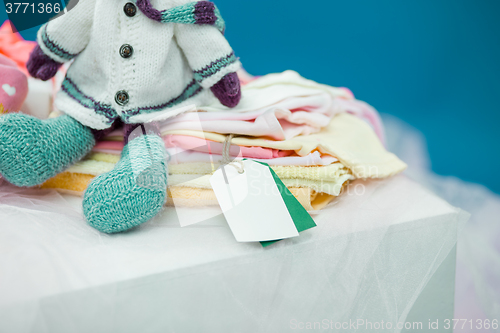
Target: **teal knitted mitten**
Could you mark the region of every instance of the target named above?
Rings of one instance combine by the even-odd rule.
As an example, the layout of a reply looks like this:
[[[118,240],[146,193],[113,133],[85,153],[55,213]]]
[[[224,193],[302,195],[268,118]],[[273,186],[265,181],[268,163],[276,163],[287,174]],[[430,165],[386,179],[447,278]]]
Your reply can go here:
[[[167,178],[166,153],[163,140],[159,136],[147,134],[133,139],[123,149],[121,158],[113,170],[97,177],[91,182],[85,193],[83,203],[83,212],[89,224],[98,230],[107,233],[114,233],[123,231],[148,221],[160,212],[166,200]]]
[[[23,114],[8,114],[0,117],[0,174],[8,181],[17,186],[32,186],[41,184],[48,179],[54,176],[82,158],[90,151],[95,144],[95,140],[91,130],[72,118],[66,115],[46,120],[42,120]]]

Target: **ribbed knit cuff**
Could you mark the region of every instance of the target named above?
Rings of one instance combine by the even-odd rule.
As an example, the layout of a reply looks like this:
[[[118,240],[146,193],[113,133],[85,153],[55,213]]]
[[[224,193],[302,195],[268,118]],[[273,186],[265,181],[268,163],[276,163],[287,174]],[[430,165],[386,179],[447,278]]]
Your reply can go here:
[[[227,74],[235,72],[241,68],[241,64],[234,54],[234,52],[232,52],[226,56],[216,60],[211,63],[203,68],[193,71],[194,77],[200,84],[203,88],[210,88],[222,79]]]
[[[47,22],[39,30],[37,36],[37,40],[38,44],[44,53],[55,61],[59,63],[64,63],[69,61],[74,58],[77,54],[72,53],[66,50],[48,35],[47,30]]]

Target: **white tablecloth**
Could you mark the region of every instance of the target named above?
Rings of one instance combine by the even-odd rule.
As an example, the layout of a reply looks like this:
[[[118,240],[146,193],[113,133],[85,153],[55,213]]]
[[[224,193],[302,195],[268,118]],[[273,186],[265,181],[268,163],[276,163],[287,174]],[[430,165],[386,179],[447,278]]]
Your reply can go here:
[[[468,218],[468,214],[451,206],[404,176],[382,181],[355,181],[339,199],[315,217],[317,227],[301,233],[300,237],[282,241],[265,249],[257,243],[236,243],[222,215],[197,225],[180,228],[174,208],[166,208],[161,216],[131,231],[114,235],[102,234],[86,225],[81,214],[81,198],[62,196],[56,192],[14,188],[4,184],[0,186],[0,332],[288,332],[298,325],[317,322],[335,324],[361,319],[366,321],[390,323],[395,327],[398,322],[404,322],[415,301],[433,274],[454,247],[460,230]],[[363,327],[351,328],[342,332],[364,332]]]

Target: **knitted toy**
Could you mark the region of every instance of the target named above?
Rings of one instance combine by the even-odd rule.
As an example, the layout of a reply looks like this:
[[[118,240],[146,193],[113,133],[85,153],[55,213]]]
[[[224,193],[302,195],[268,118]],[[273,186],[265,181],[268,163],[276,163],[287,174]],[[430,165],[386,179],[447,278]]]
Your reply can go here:
[[[55,75],[62,63],[73,60],[55,100],[55,106],[66,114],[59,117],[43,121],[23,114],[11,114],[0,117],[0,174],[8,181],[17,186],[33,186],[43,183],[86,155],[99,139],[123,123],[126,145],[115,169],[94,179],[84,194],[83,211],[88,223],[99,230],[108,233],[120,232],[147,221],[159,212],[166,200],[167,177],[164,146],[158,129],[140,124],[160,115],[164,118],[173,117],[182,106],[190,104],[208,104],[217,99],[227,107],[235,107],[241,98],[240,83],[235,72],[241,67],[223,34],[225,26],[218,10],[213,3],[206,1],[188,2],[184,0],[132,0],[128,2],[105,0],[74,0],[78,3],[65,14],[43,25],[38,33],[38,45],[31,54],[27,69],[32,76],[46,81]],[[132,138],[129,134],[138,131],[143,135]]]
[[[26,75],[19,70],[16,63],[8,58],[0,54],[0,115],[9,112],[18,112],[27,96],[28,90],[28,83]]]

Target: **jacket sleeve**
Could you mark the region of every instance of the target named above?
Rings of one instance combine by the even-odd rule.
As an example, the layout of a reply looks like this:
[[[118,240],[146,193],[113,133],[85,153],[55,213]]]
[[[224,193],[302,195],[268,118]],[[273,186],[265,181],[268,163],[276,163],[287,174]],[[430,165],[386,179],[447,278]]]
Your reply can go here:
[[[200,84],[203,88],[210,88],[226,75],[237,71],[241,66],[232,49],[228,42],[219,30],[215,26],[207,25],[183,24],[176,24],[175,31],[176,39],[178,44],[183,51],[193,71],[194,77]]]
[[[45,54],[54,60],[60,63],[67,62],[83,51],[89,42],[95,7],[95,0],[72,0],[68,6],[68,12],[51,20],[40,28],[38,32],[37,39],[38,44]]]

